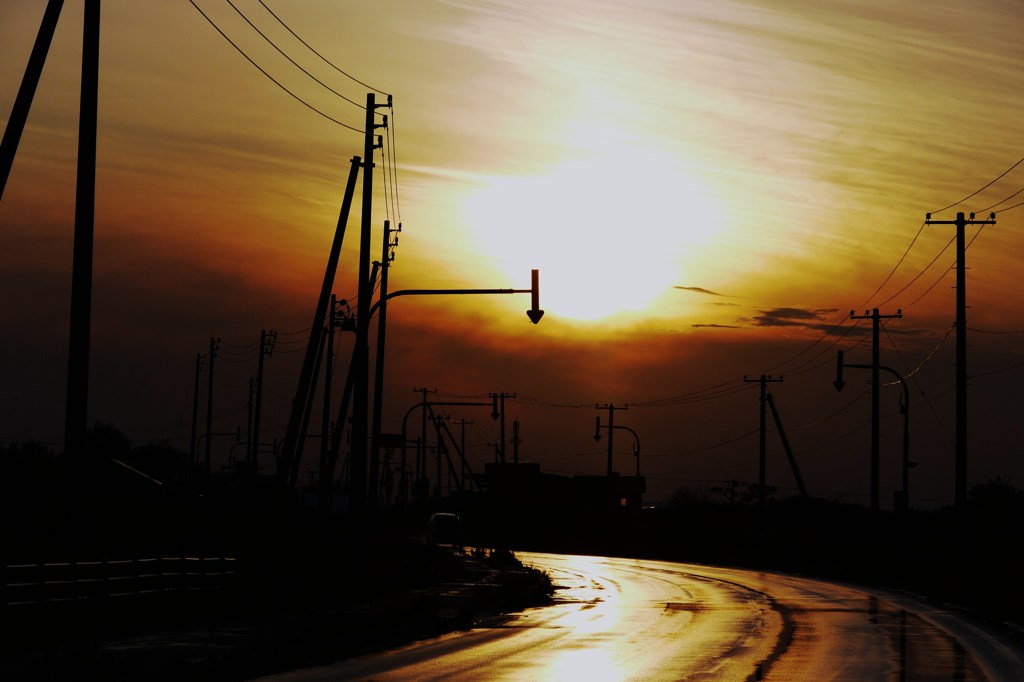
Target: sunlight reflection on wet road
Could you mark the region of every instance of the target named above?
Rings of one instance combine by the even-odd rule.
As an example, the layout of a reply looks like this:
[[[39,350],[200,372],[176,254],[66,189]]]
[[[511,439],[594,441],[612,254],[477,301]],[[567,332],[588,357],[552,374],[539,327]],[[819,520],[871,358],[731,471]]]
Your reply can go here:
[[[802,680],[932,680],[939,681],[1024,680],[1024,659],[1019,644],[993,639],[949,613],[899,595],[878,595],[849,587],[782,575],[653,561],[520,553],[523,562],[548,572],[557,588],[553,605],[524,611],[500,626],[473,629],[386,652],[342,661],[333,665],[264,678],[283,680],[675,680],[759,680],[795,682]]]

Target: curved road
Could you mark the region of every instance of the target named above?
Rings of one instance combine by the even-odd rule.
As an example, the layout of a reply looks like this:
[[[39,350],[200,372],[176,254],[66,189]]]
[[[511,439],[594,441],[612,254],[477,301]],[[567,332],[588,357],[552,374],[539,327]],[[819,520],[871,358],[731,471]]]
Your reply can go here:
[[[523,562],[548,572],[556,586],[555,604],[518,613],[499,625],[460,632],[386,652],[264,678],[268,680],[600,680],[761,680],[783,682],[838,680],[855,682],[892,680],[979,681],[1024,681],[1024,648],[1021,641],[981,627],[948,610],[902,595],[780,574],[646,560],[526,553],[517,554]]]

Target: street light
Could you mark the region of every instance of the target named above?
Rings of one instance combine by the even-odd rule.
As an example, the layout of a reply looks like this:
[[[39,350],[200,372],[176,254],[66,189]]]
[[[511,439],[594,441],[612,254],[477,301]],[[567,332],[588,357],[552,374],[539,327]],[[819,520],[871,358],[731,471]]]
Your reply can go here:
[[[630,432],[634,438],[634,444],[633,448],[636,459],[636,477],[640,478],[640,440],[638,435],[634,430],[627,426],[615,425],[602,426],[600,423],[600,416],[597,415],[594,438],[595,442],[599,442],[601,437],[600,432],[601,428],[610,429],[620,429]]]
[[[895,370],[878,364],[877,369],[886,371],[894,375],[901,385],[903,391],[900,403],[900,412],[904,416],[903,431],[902,464],[902,487],[900,505],[901,511],[906,511],[909,506],[909,469],[916,466],[917,462],[909,462],[909,392],[904,378]],[[836,379],[833,384],[837,391],[844,389],[843,372],[843,367],[866,369],[874,369],[874,365],[852,364],[843,364],[844,351],[837,350],[837,372]]]
[[[536,325],[544,315],[544,311],[539,308],[539,270],[533,269],[531,273],[531,289],[409,289],[390,292],[378,299],[367,311],[367,321],[372,318],[378,309],[381,311],[381,323],[383,327],[387,303],[393,298],[400,296],[415,295],[494,295],[527,293],[531,294],[531,307],[526,313],[531,322]],[[370,461],[375,467],[380,455],[380,426],[382,406],[383,382],[383,347],[379,347],[377,356],[374,389],[374,403],[371,418]],[[368,395],[358,395],[355,400],[368,401]],[[353,486],[359,483],[353,480]],[[363,325],[363,320],[357,322]],[[378,335],[384,332],[380,329]]]

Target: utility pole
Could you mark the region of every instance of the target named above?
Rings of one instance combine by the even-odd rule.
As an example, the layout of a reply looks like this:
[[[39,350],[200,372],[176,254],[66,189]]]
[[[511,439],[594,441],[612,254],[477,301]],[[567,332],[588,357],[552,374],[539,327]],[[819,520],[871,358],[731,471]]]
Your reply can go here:
[[[417,499],[425,499],[427,496],[422,494],[422,489],[425,485],[426,477],[426,437],[427,427],[428,405],[427,397],[428,393],[437,394],[437,389],[431,390],[425,388],[414,388],[413,391],[422,394],[421,411],[421,435],[417,444],[416,455],[417,460],[416,465],[414,487],[414,497]]]
[[[932,220],[930,213],[926,214],[926,225],[955,225],[957,230],[956,235],[956,261],[957,265],[956,278],[956,388],[955,423],[955,484],[954,499],[956,508],[962,510],[966,502],[967,494],[967,381],[968,377],[966,367],[967,346],[966,337],[966,305],[965,226],[970,225],[992,225],[996,224],[995,213],[990,213],[988,220],[975,220],[975,213],[970,213],[968,219],[963,212],[958,212],[955,220]]]
[[[333,378],[334,350],[334,331],[337,325],[337,308],[338,302],[336,296],[332,293],[330,299],[330,305],[326,329],[327,339],[325,351],[326,355],[324,371],[323,406],[321,428],[321,453],[320,460],[321,474],[327,464],[330,451],[332,450],[330,423],[330,413]]]
[[[73,252],[65,427],[65,454],[75,456],[84,455],[87,433],[93,257],[95,206],[97,118],[100,39],[100,0],[85,0],[83,35],[74,240]]]
[[[356,332],[353,393],[352,440],[350,478],[350,503],[352,511],[357,515],[366,511],[368,504],[368,479],[367,475],[369,378],[369,314],[373,288],[371,284],[370,269],[373,169],[374,150],[378,148],[373,131],[380,126],[375,122],[376,104],[373,92],[367,94],[365,112],[362,196],[362,211],[358,273],[357,327]]]
[[[63,5],[63,0],[49,0],[42,19],[33,48],[0,145],[0,198],[2,198],[6,184],[20,141],[56,28]]]
[[[201,353],[197,353],[196,357],[194,385],[192,418],[190,442],[190,461],[193,467],[197,464],[196,459],[196,437],[198,414],[199,384],[205,356]]]
[[[518,465],[519,462],[519,445],[521,441],[520,438],[520,423],[517,417],[513,422],[513,434],[512,438],[513,450],[513,462]]]
[[[516,398],[515,392],[511,394],[502,392],[489,394],[492,399],[492,410],[491,415],[492,419],[496,420],[500,418],[500,431],[499,446],[496,452],[496,459],[503,464],[506,462],[506,446],[505,441],[506,437],[505,420],[505,398]]]
[[[905,379],[895,370],[889,367],[878,365],[877,368],[891,373],[899,382],[903,390],[900,402],[900,412],[903,416],[902,474],[902,488],[895,500],[895,505],[898,511],[907,511],[909,507],[909,468],[916,466],[916,462],[911,462],[909,458],[909,391]],[[845,367],[865,369],[874,369],[876,365],[844,364],[844,350],[837,350],[837,370],[836,379],[833,384],[837,391],[843,390],[845,383],[843,379],[843,371]]]
[[[747,383],[760,383],[760,419],[759,442],[759,470],[758,489],[759,503],[763,504],[765,500],[766,482],[766,417],[767,383],[782,382],[784,377],[773,378],[769,375],[760,375],[759,379],[748,379],[745,375],[743,381]]]
[[[353,156],[335,234],[330,252],[322,286],[310,328],[310,335],[291,408],[287,429],[278,460],[278,477],[284,486],[293,487],[297,479],[301,458],[301,444],[305,436],[303,425],[312,396],[311,388],[323,336],[323,327],[328,314],[328,307],[354,193],[358,170],[361,165],[361,158]]]
[[[808,495],[801,475],[777,410],[775,406],[772,394],[769,391],[766,395],[766,400],[770,409],[778,431],[783,447],[785,451],[801,497],[807,499]]]
[[[849,319],[872,319],[872,353],[871,374],[872,394],[871,425],[871,454],[870,471],[871,483],[870,506],[872,511],[879,511],[879,472],[880,468],[879,459],[880,400],[879,355],[880,321],[884,319],[902,318],[902,311],[898,309],[895,315],[881,315],[876,307],[870,313],[866,311],[864,315],[856,315],[855,311],[851,310]]]
[[[614,412],[618,410],[628,410],[628,405],[618,406],[610,403],[603,406],[595,405],[595,409],[601,410],[605,409],[608,410],[608,437],[607,460],[607,476],[610,477],[613,475],[613,436],[615,427],[614,424]]]
[[[466,459],[466,425],[474,422],[471,420],[461,419],[454,422],[460,425],[460,434],[462,461],[462,478],[465,479],[467,475],[468,467]]]
[[[247,405],[247,432],[245,441],[247,452],[246,451],[244,470],[253,460],[252,454],[253,452],[253,411],[255,403],[256,386],[257,382],[256,377],[249,377],[249,387]]]
[[[217,351],[219,347],[220,339],[211,337],[209,347],[209,362],[206,423],[205,460],[205,472],[208,476],[211,471],[211,451],[212,437],[213,393],[214,361],[217,356]]]
[[[255,402],[255,410],[253,424],[253,434],[251,440],[251,448],[249,460],[253,477],[258,473],[260,429],[261,423],[261,410],[264,381],[264,358],[272,356],[277,334],[274,330],[261,330]]]
[[[377,473],[380,469],[381,429],[383,398],[383,382],[386,333],[386,322],[388,287],[388,274],[393,257],[393,247],[397,246],[397,236],[393,244],[391,238],[392,232],[401,232],[401,226],[394,230],[390,226],[390,221],[385,219],[382,234],[381,260],[379,268],[380,276],[380,286],[377,335],[376,341],[375,370],[372,414],[371,419],[370,460],[370,474],[369,489],[374,492],[377,488]],[[369,499],[376,500],[375,494]],[[385,126],[388,119],[384,116]]]

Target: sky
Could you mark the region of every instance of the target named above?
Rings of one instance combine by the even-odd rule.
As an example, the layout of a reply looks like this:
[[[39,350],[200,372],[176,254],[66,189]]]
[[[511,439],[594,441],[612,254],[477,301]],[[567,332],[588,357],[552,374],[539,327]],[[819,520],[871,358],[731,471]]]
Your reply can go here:
[[[153,3],[107,0],[102,6],[89,420],[115,424],[137,444],[164,441],[189,449],[196,356],[220,338],[214,373],[214,464],[221,467],[244,449],[250,376],[255,376],[260,330],[278,332],[266,369],[261,442],[282,438],[352,158],[362,154],[366,95],[393,99],[375,160],[372,244],[377,261],[384,221],[403,224],[389,276],[389,289],[529,288],[532,268],[540,271],[540,325],[528,321],[529,295],[397,297],[389,307],[382,430],[399,434],[421,388],[435,390],[438,401],[488,401],[490,393],[506,393],[506,438],[519,420],[519,459],[563,475],[606,473],[608,431],[595,443],[594,422],[616,404],[615,424],[635,431],[650,502],[667,501],[675,491],[757,481],[760,399],[757,377],[782,378],[768,385],[802,477],[811,495],[865,504],[869,495],[870,371],[848,367],[844,391],[833,389],[838,349],[852,365],[871,363],[871,320],[849,318],[877,307],[884,320],[879,362],[904,377],[910,394],[911,505],[936,508],[954,500],[954,227],[924,221],[997,211],[996,225],[968,228],[968,485],[1002,477],[1024,487],[1024,426],[1021,422],[1024,313],[1018,278],[1024,175],[1020,113],[1024,107],[1024,2],[1006,0],[915,2],[743,0],[645,0],[628,4],[587,0],[366,1],[206,0]],[[73,236],[83,0],[66,3],[0,207],[0,377],[0,444],[34,440],[62,448]],[[34,0],[0,6],[0,115],[9,116],[46,3]],[[901,388],[887,379],[881,390],[881,500],[885,507],[901,484]],[[477,470],[493,458],[500,430],[487,407],[444,408]],[[358,200],[347,233],[334,292],[355,306],[359,218]],[[769,414],[767,482],[792,495],[796,481]],[[637,471],[632,433],[614,430],[614,470],[626,476]],[[334,394],[339,392],[353,335],[338,334]],[[202,376],[200,424],[205,431],[206,376]]]

